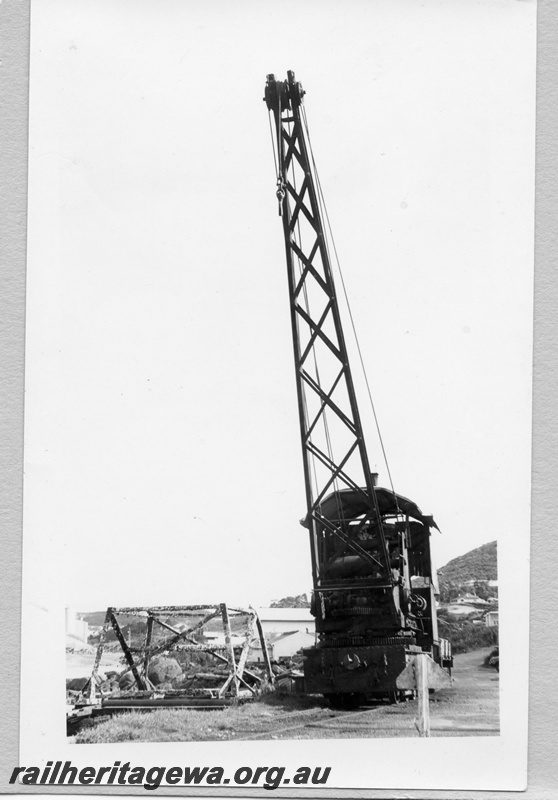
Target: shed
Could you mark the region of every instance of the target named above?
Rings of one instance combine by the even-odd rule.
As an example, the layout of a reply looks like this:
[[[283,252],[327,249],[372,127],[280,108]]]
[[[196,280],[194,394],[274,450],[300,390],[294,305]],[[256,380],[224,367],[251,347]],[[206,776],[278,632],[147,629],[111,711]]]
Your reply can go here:
[[[270,634],[265,637],[269,656],[273,660],[277,660],[285,658],[291,658],[303,648],[315,646],[315,638],[314,634],[299,631],[295,630],[290,632]],[[263,658],[259,639],[255,638],[251,641],[249,661],[263,662]]]
[[[310,608],[269,608],[263,607],[258,609],[258,613],[262,626],[265,635],[276,633],[290,633],[298,631],[302,633],[308,633],[313,634],[315,631],[315,619],[310,612]]]

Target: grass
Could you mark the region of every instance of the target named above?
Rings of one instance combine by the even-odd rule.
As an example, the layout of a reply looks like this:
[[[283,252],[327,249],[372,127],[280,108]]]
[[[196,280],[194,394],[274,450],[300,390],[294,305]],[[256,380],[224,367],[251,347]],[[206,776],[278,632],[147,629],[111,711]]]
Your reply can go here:
[[[202,741],[221,738],[216,731],[219,724],[224,731],[221,718],[224,712],[216,711],[205,712],[192,710],[172,709],[160,709],[149,712],[132,712],[94,719],[80,730],[75,739],[75,743],[142,742]]]
[[[276,693],[264,695],[256,701],[203,712],[191,709],[159,709],[147,712],[127,712],[108,717],[101,717],[85,722],[75,738],[75,743],[151,742],[207,741],[229,740],[242,737],[252,731],[265,731],[272,727],[274,719],[286,715],[300,713],[312,708],[318,710],[326,705],[322,697],[283,695]]]

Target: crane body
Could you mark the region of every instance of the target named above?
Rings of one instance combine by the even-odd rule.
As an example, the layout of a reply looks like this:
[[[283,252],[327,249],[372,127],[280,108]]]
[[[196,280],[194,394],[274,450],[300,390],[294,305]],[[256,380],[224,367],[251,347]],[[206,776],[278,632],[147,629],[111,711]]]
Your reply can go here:
[[[304,90],[291,71],[282,82],[268,74],[264,99],[270,112],[277,176],[276,191],[284,235],[297,394],[307,508],[303,524],[309,531],[313,583],[312,612],[316,619],[317,647],[304,650],[305,691],[327,695],[334,705],[351,706],[373,696],[396,696],[400,691],[400,677],[413,655],[427,651],[435,662],[447,668],[451,666],[449,643],[439,639],[436,619],[435,580],[430,551],[430,530],[436,524],[412,501],[378,485],[370,467],[333,276],[319,185],[310,147],[303,102]]]

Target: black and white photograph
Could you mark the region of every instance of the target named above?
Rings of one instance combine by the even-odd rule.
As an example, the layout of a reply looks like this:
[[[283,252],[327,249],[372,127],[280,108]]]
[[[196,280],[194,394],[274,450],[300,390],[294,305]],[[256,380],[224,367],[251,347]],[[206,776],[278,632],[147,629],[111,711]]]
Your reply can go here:
[[[524,0],[346,0],[342,3],[193,0],[35,0],[31,6],[20,745],[23,783],[72,783],[88,768],[143,791],[151,767],[161,769],[150,788],[259,789],[380,789],[523,790],[527,775],[535,152],[536,1]]]

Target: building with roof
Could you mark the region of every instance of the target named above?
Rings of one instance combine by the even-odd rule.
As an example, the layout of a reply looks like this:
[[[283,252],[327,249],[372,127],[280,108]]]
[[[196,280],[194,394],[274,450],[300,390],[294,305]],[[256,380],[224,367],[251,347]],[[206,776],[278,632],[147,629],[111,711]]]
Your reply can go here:
[[[65,610],[65,625],[66,637],[77,642],[87,644],[90,631],[88,623],[84,620],[78,617],[76,611],[72,608],[67,607]]]
[[[465,605],[484,606],[489,605],[488,601],[479,598],[476,594],[467,593],[457,598],[455,602],[456,604]]]
[[[260,607],[258,613],[270,658],[276,660],[292,657],[304,647],[311,647],[315,645],[315,620],[308,608]],[[250,660],[263,661],[259,640],[256,636],[251,643]]]
[[[494,610],[487,612],[484,618],[486,627],[497,627],[499,624],[499,614],[497,610]]]
[[[315,633],[315,619],[310,612],[310,608],[274,608],[262,607],[258,609],[258,615],[261,622],[264,635],[279,633],[291,633],[296,631],[313,634]]]
[[[315,635],[308,632],[294,631],[279,633],[272,633],[265,636],[269,659],[277,661],[291,658],[303,648],[312,647],[315,645]],[[261,649],[261,644],[257,636],[252,640],[248,661],[264,662],[263,655]]]

